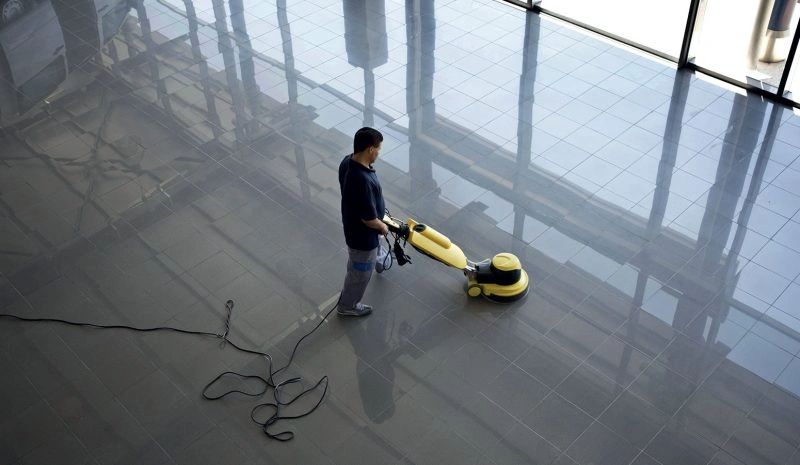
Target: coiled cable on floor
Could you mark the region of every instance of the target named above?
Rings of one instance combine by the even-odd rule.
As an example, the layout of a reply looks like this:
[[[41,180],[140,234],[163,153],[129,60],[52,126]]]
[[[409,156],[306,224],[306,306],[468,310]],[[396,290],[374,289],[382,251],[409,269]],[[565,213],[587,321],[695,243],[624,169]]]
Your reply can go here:
[[[264,357],[267,363],[267,372],[266,376],[244,374],[231,371],[223,372],[206,384],[202,391],[203,398],[211,401],[218,400],[233,394],[239,394],[251,397],[260,397],[272,389],[274,402],[266,402],[255,406],[251,411],[251,420],[260,426],[268,438],[283,442],[292,440],[295,436],[292,431],[271,432],[270,427],[274,426],[278,421],[302,418],[314,412],[321,404],[327,394],[328,384],[328,375],[323,376],[312,386],[286,399],[282,393],[286,387],[302,382],[302,377],[293,377],[277,383],[274,377],[290,367],[301,343],[318,329],[327,319],[339,303],[339,300],[334,304],[314,327],[296,342],[285,365],[275,370],[271,355],[265,352],[242,347],[229,339],[230,326],[234,304],[234,300],[228,300],[225,305],[226,309],[225,329],[223,333],[189,330],[169,326],[147,327],[139,327],[127,325],[110,324],[106,325],[87,322],[79,322],[56,318],[32,318],[12,314],[0,313],[0,317],[26,322],[46,322],[98,329],[120,329],[138,332],[175,332],[183,334],[204,336],[222,339],[224,343],[229,344],[238,351]],[[264,386],[257,392],[249,392],[238,389],[229,390],[217,395],[211,395],[207,392],[218,382],[226,377],[233,377],[243,381],[248,380],[259,380]],[[322,393],[313,407],[303,413],[294,415],[282,415],[282,410],[320,388],[322,386]],[[265,419],[258,414],[265,409],[271,409],[272,413]]]

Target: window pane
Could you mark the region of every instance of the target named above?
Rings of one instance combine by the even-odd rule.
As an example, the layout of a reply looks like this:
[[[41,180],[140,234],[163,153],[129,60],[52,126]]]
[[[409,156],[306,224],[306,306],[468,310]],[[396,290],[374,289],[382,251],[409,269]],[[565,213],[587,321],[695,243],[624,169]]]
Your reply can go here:
[[[690,0],[657,1],[651,0],[608,0],[604,1],[584,0],[543,0],[541,4],[542,8],[586,24],[635,43],[655,50],[674,58],[679,55],[686,23]]]
[[[800,10],[795,8],[796,0],[703,0],[700,6],[690,57],[698,65],[726,76],[742,83],[746,83],[771,90],[776,90],[785,66],[785,62]]]
[[[800,53],[796,53],[791,67],[789,76],[786,87],[786,96],[796,102],[800,103],[800,78],[798,78],[798,68],[800,68]]]

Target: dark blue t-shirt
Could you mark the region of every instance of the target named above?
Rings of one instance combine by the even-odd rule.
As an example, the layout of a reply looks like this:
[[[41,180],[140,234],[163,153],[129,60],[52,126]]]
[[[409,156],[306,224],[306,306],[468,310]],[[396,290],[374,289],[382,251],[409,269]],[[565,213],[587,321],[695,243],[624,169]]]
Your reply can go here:
[[[348,154],[341,162],[339,168],[339,181],[342,198],[341,207],[343,226],[346,243],[350,248],[360,250],[371,250],[379,246],[379,232],[365,225],[362,220],[368,221],[377,218],[382,219],[385,211],[385,206],[381,187],[374,169],[367,168],[351,158],[353,156]]]

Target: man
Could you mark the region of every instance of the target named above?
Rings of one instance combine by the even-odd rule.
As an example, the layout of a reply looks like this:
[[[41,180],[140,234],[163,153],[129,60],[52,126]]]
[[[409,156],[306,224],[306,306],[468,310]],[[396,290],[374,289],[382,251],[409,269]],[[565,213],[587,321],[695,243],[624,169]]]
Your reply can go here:
[[[385,205],[380,184],[373,166],[380,152],[383,139],[382,134],[374,128],[365,127],[358,130],[354,137],[354,152],[343,159],[339,167],[339,180],[342,198],[341,205],[343,228],[349,256],[347,264],[347,272],[336,313],[343,316],[365,316],[371,313],[372,307],[361,302],[363,296],[373,271],[383,272],[383,259],[386,253],[379,243],[380,236],[386,236],[389,232],[386,224],[381,221],[385,211]]]

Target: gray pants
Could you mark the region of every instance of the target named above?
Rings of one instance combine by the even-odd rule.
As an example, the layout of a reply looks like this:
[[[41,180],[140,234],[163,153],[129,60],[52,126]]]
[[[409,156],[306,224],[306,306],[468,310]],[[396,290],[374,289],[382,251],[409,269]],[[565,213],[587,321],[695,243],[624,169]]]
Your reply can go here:
[[[367,251],[348,248],[348,252],[349,258],[347,263],[346,274],[343,287],[339,301],[339,305],[344,308],[354,308],[355,304],[360,302],[366,290],[367,286],[376,267],[376,263],[381,262],[386,255],[387,251],[380,247]]]

